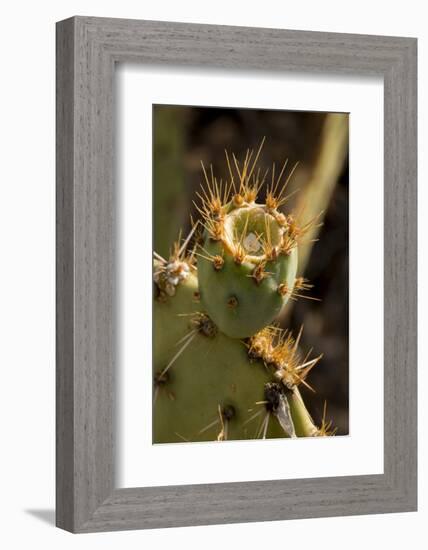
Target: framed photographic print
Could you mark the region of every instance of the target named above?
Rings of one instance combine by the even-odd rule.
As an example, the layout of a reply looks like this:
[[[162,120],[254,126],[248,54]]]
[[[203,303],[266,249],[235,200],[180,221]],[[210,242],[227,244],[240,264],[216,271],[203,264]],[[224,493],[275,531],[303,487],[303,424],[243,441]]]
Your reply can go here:
[[[57,525],[73,533],[416,510],[417,499],[416,396],[416,39],[80,17],[57,23]]]

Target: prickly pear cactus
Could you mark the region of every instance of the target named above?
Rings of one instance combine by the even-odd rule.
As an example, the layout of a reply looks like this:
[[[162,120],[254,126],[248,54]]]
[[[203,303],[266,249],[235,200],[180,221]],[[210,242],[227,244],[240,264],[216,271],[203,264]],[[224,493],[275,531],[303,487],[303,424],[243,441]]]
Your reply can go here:
[[[298,229],[293,217],[284,215],[279,209],[287,200],[287,184],[292,173],[282,182],[287,162],[276,178],[274,169],[264,203],[257,202],[259,191],[268,174],[262,176],[256,166],[260,149],[253,162],[248,152],[242,167],[233,156],[235,171],[227,155],[231,181],[228,185],[217,181],[212,172],[210,179],[204,169],[205,183],[199,196],[200,203],[197,207],[202,216],[205,232],[198,253],[198,272],[201,300],[204,308],[223,333],[233,338],[249,337],[274,320],[290,298],[306,286],[304,281],[296,278],[298,259],[298,241],[305,229]]]
[[[264,401],[264,385],[273,378],[263,366],[249,360],[246,347],[238,340],[231,339],[222,334],[206,314],[197,311],[190,313],[198,308],[194,301],[197,285],[195,277],[189,277],[180,287],[174,297],[165,303],[155,302],[155,364],[154,442],[205,441],[227,439],[247,439],[255,437],[260,427],[256,420],[248,421],[250,417],[249,410],[258,409],[261,413],[261,406],[255,404]],[[283,433],[278,423],[270,422],[264,437],[284,437]],[[173,324],[180,326],[173,335],[169,329]]]
[[[211,180],[205,172],[206,186],[199,197],[202,202],[198,207],[202,216],[203,234],[198,234],[198,223],[194,224],[191,234],[182,243],[180,239],[173,247],[168,260],[154,253],[154,388],[153,443],[217,440],[334,435],[324,413],[320,428],[316,426],[303,401],[298,386],[304,385],[312,389],[306,378],[322,356],[301,355],[299,351],[302,329],[296,337],[272,323],[289,298],[295,298],[310,287],[304,279],[296,278],[299,239],[310,225],[298,227],[293,217],[282,214],[279,210],[286,200],[285,190],[289,178],[281,185],[286,163],[276,179],[274,173],[264,203],[256,203],[257,195],[266,177],[255,171],[260,148],[253,162],[248,152],[242,167],[234,156],[235,173],[227,156],[231,179],[229,184],[218,183],[211,170]]]
[[[265,329],[245,342],[230,338],[221,333],[209,317],[198,310],[197,296],[198,292],[197,279],[192,273],[177,286],[173,296],[159,299],[159,293],[154,304],[155,333],[154,344],[154,442],[207,441],[211,440],[289,437],[316,435],[317,429],[305,408],[297,389],[298,383],[304,382],[309,370],[320,358],[316,358],[301,363],[297,356],[292,362],[291,357],[298,347],[290,335],[286,338],[275,326]]]

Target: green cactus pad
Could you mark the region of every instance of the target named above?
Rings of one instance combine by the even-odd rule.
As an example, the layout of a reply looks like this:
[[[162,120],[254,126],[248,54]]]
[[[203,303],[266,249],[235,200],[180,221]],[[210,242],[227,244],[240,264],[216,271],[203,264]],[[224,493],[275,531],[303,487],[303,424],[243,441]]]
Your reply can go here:
[[[166,300],[154,299],[154,390],[153,443],[212,441],[224,437],[231,440],[288,437],[275,414],[266,402],[266,388],[268,384],[278,386],[277,367],[274,360],[271,369],[267,367],[262,343],[269,338],[269,332],[244,342],[230,338],[218,331],[215,325],[201,310],[201,305],[198,301],[198,282],[195,273],[191,274],[177,286],[175,294]],[[290,390],[284,389],[296,435],[307,437],[317,435],[318,431],[305,407],[297,386]],[[255,353],[258,343],[259,353]]]
[[[225,216],[223,237],[216,240],[207,232],[202,251],[198,258],[198,276],[202,304],[207,312],[223,333],[233,338],[242,338],[250,336],[272,322],[287,302],[293,290],[297,268],[297,245],[283,253],[281,247],[288,231],[278,223],[273,215],[267,213],[265,205],[255,205],[233,210]],[[220,266],[214,262],[220,258]]]
[[[154,362],[155,396],[153,426],[153,443],[192,441],[215,441],[223,428],[220,421],[219,406],[224,416],[223,422],[227,424],[227,439],[251,439],[261,435],[260,427],[266,416],[265,406],[255,403],[264,401],[264,385],[273,379],[272,374],[258,361],[253,362],[249,360],[246,346],[241,341],[231,339],[217,331],[212,334],[197,333],[191,342],[174,362],[159,383],[159,376],[180,348],[177,343],[194,329],[193,316],[187,314],[199,309],[194,297],[198,290],[196,277],[192,275],[177,288],[176,294],[167,302],[154,301]],[[266,438],[286,437],[275,417],[271,413]],[[250,420],[258,412],[258,416]]]
[[[200,304],[198,298],[197,278],[194,274],[190,274],[187,283],[178,285],[175,295],[167,299],[166,301],[154,300],[154,306],[153,325],[154,337],[153,341],[155,362],[158,364],[162,364],[169,360],[174,352],[176,351],[175,344],[189,332],[189,321],[188,314],[196,312],[200,309]]]

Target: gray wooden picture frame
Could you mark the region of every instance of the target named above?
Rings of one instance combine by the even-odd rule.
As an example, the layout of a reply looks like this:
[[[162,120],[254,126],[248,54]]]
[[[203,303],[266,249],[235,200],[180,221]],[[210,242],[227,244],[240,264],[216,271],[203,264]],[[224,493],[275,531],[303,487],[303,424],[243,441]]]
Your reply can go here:
[[[57,370],[56,525],[71,532],[82,532],[165,527],[410,511],[417,509],[417,433],[416,264],[417,76],[417,43],[415,38],[358,35],[82,17],[74,17],[57,23]],[[235,69],[256,72],[331,72],[356,75],[380,75],[384,80],[384,293],[384,473],[378,475],[118,489],[114,486],[115,446],[114,398],[115,394],[115,203],[114,160],[114,69],[117,62]]]

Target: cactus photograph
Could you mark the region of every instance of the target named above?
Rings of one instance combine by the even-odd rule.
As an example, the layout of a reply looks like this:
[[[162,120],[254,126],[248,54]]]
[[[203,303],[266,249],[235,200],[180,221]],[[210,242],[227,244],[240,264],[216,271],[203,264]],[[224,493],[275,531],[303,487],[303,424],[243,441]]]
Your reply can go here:
[[[349,435],[349,238],[349,176],[348,156],[349,114],[337,113],[167,105],[153,105],[153,443],[218,442],[257,439],[342,436]]]

